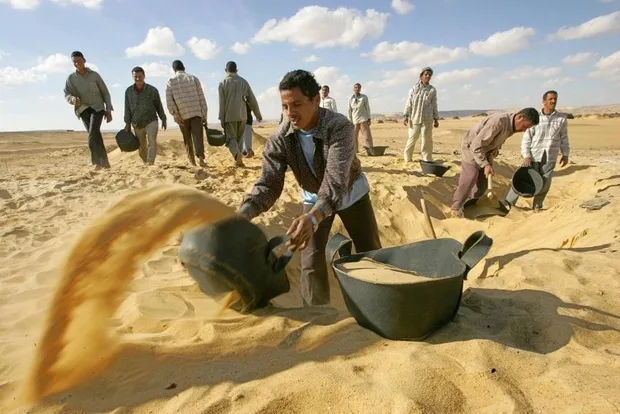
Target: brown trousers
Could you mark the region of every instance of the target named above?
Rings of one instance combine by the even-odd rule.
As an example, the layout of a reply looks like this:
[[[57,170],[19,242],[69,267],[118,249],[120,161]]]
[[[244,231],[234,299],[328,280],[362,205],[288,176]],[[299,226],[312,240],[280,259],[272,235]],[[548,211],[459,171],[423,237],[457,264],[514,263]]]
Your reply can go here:
[[[201,117],[194,117],[184,120],[182,125],[179,126],[182,133],[187,155],[190,161],[195,165],[195,157],[205,158],[204,145],[204,137],[202,119]]]
[[[301,293],[304,306],[330,304],[330,293],[326,252],[326,247],[329,240],[331,228],[336,214],[340,217],[354,245],[356,253],[380,249],[381,245],[378,227],[369,195],[367,194],[357,202],[348,208],[337,212],[321,221],[306,248],[301,251]],[[313,206],[304,204],[303,209],[304,213],[309,212]]]
[[[369,122],[363,122],[354,125],[354,149],[355,153],[359,152],[359,143],[358,143],[360,131],[362,132],[365,138],[365,146],[369,147],[373,147],[373,139]]]
[[[454,210],[460,210],[468,199],[481,197],[487,189],[487,179],[482,168],[481,168],[476,164],[474,164],[463,161],[461,163],[461,171],[458,186],[454,194],[451,209]]]

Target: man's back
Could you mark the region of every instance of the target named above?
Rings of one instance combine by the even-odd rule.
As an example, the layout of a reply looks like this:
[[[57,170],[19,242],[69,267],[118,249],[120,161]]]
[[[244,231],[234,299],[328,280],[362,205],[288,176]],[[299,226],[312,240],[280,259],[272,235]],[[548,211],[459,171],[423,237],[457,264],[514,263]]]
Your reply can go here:
[[[235,73],[229,73],[219,86],[219,102],[220,108],[219,115],[219,119],[224,122],[236,122],[241,121],[246,122],[247,118],[246,102],[257,116],[261,116],[257,101],[249,84],[244,78]]]
[[[166,90],[167,108],[172,115],[179,114],[183,120],[198,116],[206,119],[207,113],[207,106],[201,84],[198,78],[183,71],[177,71],[174,76],[169,79],[166,86]]]

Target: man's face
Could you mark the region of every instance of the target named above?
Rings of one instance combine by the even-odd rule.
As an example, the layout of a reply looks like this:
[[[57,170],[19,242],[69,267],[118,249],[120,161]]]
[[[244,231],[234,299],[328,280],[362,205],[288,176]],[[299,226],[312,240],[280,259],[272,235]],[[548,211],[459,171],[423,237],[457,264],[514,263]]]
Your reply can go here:
[[[282,108],[286,115],[292,123],[294,128],[297,129],[307,130],[310,124],[318,111],[320,99],[318,95],[311,99],[304,95],[298,87],[288,90],[280,91]]]
[[[72,57],[72,62],[75,68],[79,71],[83,71],[85,68],[85,59],[81,57]]]
[[[356,84],[353,89],[355,94],[358,95],[361,91],[361,86]]]
[[[557,95],[552,93],[549,93],[543,101],[543,105],[547,113],[548,112],[553,112],[555,109],[557,102]]]
[[[423,84],[429,84],[432,77],[432,76],[431,72],[427,70],[421,74],[420,78]]]
[[[134,72],[136,71],[132,72],[132,75],[135,85],[139,88],[143,87],[145,83],[145,74],[141,72]]]
[[[533,122],[524,119],[523,115],[517,115],[515,118],[515,132],[523,132],[527,130],[529,128],[533,126]]]
[[[324,98],[328,97],[329,93],[329,90],[327,88],[323,87],[322,89],[321,87],[321,97]]]

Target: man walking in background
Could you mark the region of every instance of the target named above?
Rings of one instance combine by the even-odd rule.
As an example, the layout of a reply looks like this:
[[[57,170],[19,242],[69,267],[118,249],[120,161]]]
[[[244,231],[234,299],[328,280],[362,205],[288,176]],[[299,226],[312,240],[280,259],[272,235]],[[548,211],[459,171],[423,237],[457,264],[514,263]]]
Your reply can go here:
[[[462,207],[468,199],[481,197],[487,189],[487,176],[494,174],[493,159],[499,155],[499,151],[506,140],[516,132],[522,132],[539,123],[539,115],[537,110],[533,108],[525,108],[516,113],[499,113],[493,114],[473,125],[462,139],[461,154],[461,171],[458,186],[454,194],[451,208],[453,217],[463,217]]]
[[[157,88],[145,82],[145,73],[142,67],[137,66],[132,69],[132,76],[134,80],[134,85],[128,87],[125,92],[125,111],[124,115],[125,129],[128,133],[133,125],[135,135],[140,140],[139,156],[146,165],[153,165],[156,157],[157,146],[158,122],[158,115],[162,122],[162,128],[164,131],[167,127],[167,118],[161,100],[159,92]]]
[[[328,85],[323,85],[321,89],[321,96],[320,107],[330,110],[334,112],[338,112],[336,102],[333,98],[329,96],[330,89]]]
[[[113,108],[109,91],[104,81],[98,73],[85,66],[86,60],[80,51],[74,51],[71,55],[71,59],[76,70],[68,76],[64,89],[64,95],[67,102],[74,106],[74,112],[79,119],[81,119],[88,133],[88,144],[91,155],[91,161],[95,169],[110,168],[109,162],[101,131],[101,126],[104,115],[107,123],[111,122]]]
[[[168,80],[166,86],[166,98],[168,111],[172,115],[179,126],[183,136],[185,146],[190,163],[195,166],[195,156],[198,156],[201,167],[206,167],[203,125],[207,124],[208,107],[201,83],[198,78],[193,75],[186,73],[183,63],[179,60],[175,60],[172,64],[175,75]]]
[[[433,124],[436,129],[439,125],[439,118],[437,104],[437,91],[430,83],[433,72],[432,68],[426,67],[420,73],[419,79],[418,83],[411,88],[406,103],[404,111],[404,125],[408,127],[408,139],[405,146],[404,153],[404,159],[406,163],[412,161],[413,150],[418,139],[422,134],[421,147],[421,152],[422,160],[427,161],[432,161],[433,148],[432,133]]]
[[[361,84],[357,83],[354,86],[354,95],[349,99],[348,106],[348,118],[354,125],[354,152],[359,152],[358,136],[359,138],[360,129],[365,137],[365,146],[369,147],[373,147],[373,140],[370,128],[371,120],[371,112],[368,98],[365,94],[361,94]]]
[[[242,159],[243,153],[242,154],[244,132],[248,116],[246,106],[246,102],[256,117],[257,122],[262,121],[262,116],[255,96],[248,82],[237,73],[237,64],[233,61],[228,61],[225,68],[226,76],[219,84],[219,119],[227,139],[227,145],[234,159],[237,166],[244,166]]]
[[[254,153],[252,149],[253,127],[252,129],[253,122],[252,113],[251,109],[249,105],[246,100],[245,106],[246,105],[247,118],[243,138],[243,148],[242,152],[244,156],[250,158],[254,156]]]
[[[540,212],[544,201],[550,189],[553,174],[558,157],[561,153],[560,167],[568,165],[570,148],[567,127],[568,122],[565,115],[556,111],[556,107],[558,95],[556,91],[551,90],[544,93],[543,98],[543,107],[539,114],[540,120],[539,124],[526,130],[523,136],[521,149],[523,160],[523,166],[530,167],[534,169],[544,177],[544,183],[540,193],[534,196],[532,208],[535,212]],[[519,198],[515,191],[511,188],[505,199],[511,206],[515,204]]]

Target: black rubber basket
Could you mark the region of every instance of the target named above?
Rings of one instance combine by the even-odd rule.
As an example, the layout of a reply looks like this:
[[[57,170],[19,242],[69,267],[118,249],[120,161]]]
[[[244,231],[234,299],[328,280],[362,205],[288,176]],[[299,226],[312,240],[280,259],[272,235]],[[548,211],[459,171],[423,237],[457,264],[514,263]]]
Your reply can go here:
[[[433,239],[351,255],[352,240],[339,233],[330,239],[326,250],[343,295],[346,307],[358,324],[388,339],[416,341],[422,340],[452,320],[459,309],[464,282],[470,269],[486,256],[493,242],[482,230],[470,235],[463,244],[451,238]],[[397,283],[382,284],[358,279],[349,275],[347,270],[342,267],[342,263],[359,261],[364,257],[424,276],[429,277],[429,281],[410,283]],[[333,259],[338,252],[339,258]]]

